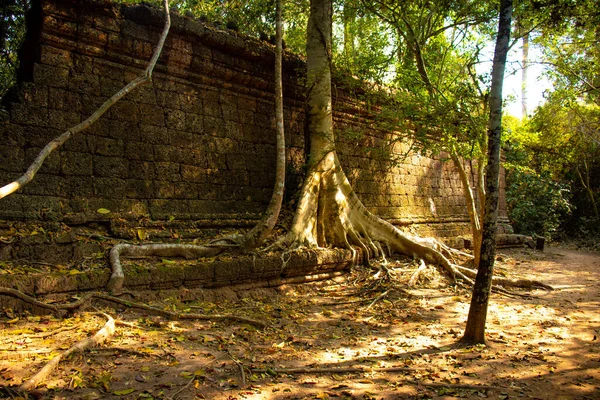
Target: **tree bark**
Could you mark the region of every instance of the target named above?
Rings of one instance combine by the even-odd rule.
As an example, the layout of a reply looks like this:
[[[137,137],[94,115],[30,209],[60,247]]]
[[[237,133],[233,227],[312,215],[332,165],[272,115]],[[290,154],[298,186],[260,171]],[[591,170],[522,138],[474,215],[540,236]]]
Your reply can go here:
[[[479,263],[481,246],[482,234],[481,222],[480,215],[477,208],[475,199],[469,178],[464,168],[462,161],[456,153],[455,151],[451,151],[451,157],[455,166],[457,169],[462,184],[464,196],[465,196],[467,209],[470,220],[473,239],[473,247],[474,264],[476,267]]]
[[[285,171],[286,155],[284,126],[283,105],[282,64],[283,53],[282,38],[283,33],[282,22],[282,9],[281,0],[276,0],[276,41],[275,64],[275,89],[276,123],[276,149],[277,153],[274,191],[271,197],[270,202],[261,220],[251,231],[247,233],[244,239],[243,248],[248,249],[258,248],[271,233],[276,223],[280,213],[284,195],[285,185]]]
[[[527,96],[528,82],[529,54],[529,33],[525,33],[522,39],[522,73],[521,94],[522,114],[522,118],[527,118],[528,114],[528,94]]]
[[[488,161],[486,175],[486,196],[481,256],[472,296],[466,328],[462,341],[466,343],[485,343],[485,328],[489,298],[491,290],[496,249],[496,243],[495,238],[497,229],[499,186],[500,154],[502,119],[502,88],[510,35],[512,8],[512,0],[501,0],[500,7],[500,14],[492,73],[492,82],[490,96],[490,115],[488,127]]]
[[[588,165],[584,158],[583,162],[585,174],[585,180],[578,166],[576,166],[575,169],[579,178],[580,182],[589,198],[592,206],[592,210],[594,218],[599,219],[599,213],[597,205],[595,200],[595,196],[590,183],[590,175]]]

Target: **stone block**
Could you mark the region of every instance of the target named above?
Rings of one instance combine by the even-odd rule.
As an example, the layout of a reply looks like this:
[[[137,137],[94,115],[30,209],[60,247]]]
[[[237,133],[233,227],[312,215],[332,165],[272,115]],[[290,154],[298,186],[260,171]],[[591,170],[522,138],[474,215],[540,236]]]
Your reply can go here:
[[[198,198],[198,190],[197,185],[187,182],[178,182],[174,183],[173,190],[174,190],[173,194],[173,198],[178,199],[184,199],[193,200]]]
[[[49,117],[48,121],[48,125],[60,130],[65,131],[78,125],[81,121],[80,114],[77,112],[70,111],[56,110],[50,109],[48,113]]]
[[[77,198],[88,198],[94,195],[94,186],[92,181],[89,177],[83,176],[69,176],[65,177],[62,177],[59,182],[60,184],[60,191],[61,197],[72,199]]]
[[[61,173],[64,175],[91,176],[93,172],[92,161],[92,155],[88,153],[73,152],[67,151],[63,151],[61,154]]]
[[[125,197],[127,188],[127,182],[123,179],[112,177],[95,177],[94,180],[94,192],[96,196],[106,199],[121,199]],[[110,210],[114,211],[118,210],[118,207],[105,207]],[[98,208],[92,208],[92,210],[96,210]],[[103,206],[98,206],[99,209]]]
[[[40,172],[36,176],[34,180],[30,183],[22,188],[21,191],[23,194],[37,196],[46,196],[51,197],[60,195],[60,179],[54,175],[46,174]],[[24,207],[24,212],[28,211]]]
[[[195,133],[196,134],[204,132],[204,118],[202,115],[190,113],[185,113],[185,130],[191,133]]]
[[[197,90],[189,87],[187,87],[178,94],[178,98],[181,110],[187,113],[201,114],[203,109],[202,107],[203,103],[202,96]]]
[[[93,172],[96,177],[108,177],[127,178],[129,175],[129,169],[128,160],[121,157],[114,157],[102,156],[94,155],[93,158]]]
[[[18,172],[23,173],[25,170],[25,153],[22,148],[13,146],[0,145],[0,171],[14,172]]]
[[[133,92],[129,94],[129,98],[136,103],[147,104],[157,106],[156,94],[154,90],[151,85],[145,85],[143,86],[138,86]]]
[[[155,170],[153,162],[143,161],[139,161],[129,161],[129,177],[133,179],[144,180],[150,181],[155,179]]]
[[[156,92],[156,97],[157,105],[166,109],[181,110],[181,106],[179,98],[179,95],[174,87],[172,91],[166,89],[165,86],[169,86],[168,81],[160,80],[154,80],[154,85],[161,89]]]
[[[44,107],[39,107],[33,104],[19,103],[13,103],[10,107],[10,119],[12,123],[19,125],[44,127],[48,126],[49,119],[48,108]]]
[[[185,130],[186,122],[185,118],[185,114],[183,111],[179,110],[166,109],[164,113],[165,117],[165,124],[168,128],[178,130]]]
[[[34,72],[33,74],[36,84],[49,86],[54,87],[67,88],[69,80],[69,69],[67,68],[48,65],[36,64],[34,67]]]
[[[217,200],[220,196],[222,186],[214,184],[209,182],[209,183],[197,185],[198,197],[201,200],[211,200],[209,201]]]
[[[153,145],[153,148],[154,160],[162,162],[167,162],[167,163],[172,161],[172,155],[175,150],[176,149],[169,145]]]
[[[220,154],[239,154],[238,143],[234,140],[228,137],[214,137],[213,141],[216,147],[216,152]]]
[[[51,101],[48,105],[50,109],[67,110],[73,112],[81,112],[81,98],[79,94],[74,92],[58,88],[49,88],[49,97]]]
[[[72,66],[72,53],[68,50],[47,46],[42,46],[42,50],[40,56],[40,63],[43,64],[57,67],[66,68]]]
[[[181,165],[181,177],[184,182],[201,183],[206,182],[207,178],[205,168],[193,165]]]
[[[67,89],[73,91],[80,93],[91,93],[95,94],[100,92],[100,77],[89,73],[78,73],[70,75],[69,80],[67,85]]]
[[[246,170],[246,156],[238,154],[227,154],[226,156],[228,169],[233,170]]]
[[[32,194],[23,197],[23,218],[27,220],[48,221],[60,221],[62,218],[62,213],[61,198],[48,194],[44,194],[36,195]]]
[[[143,141],[141,137],[145,128],[150,125],[138,125],[138,123],[134,121],[130,121],[108,120],[108,137],[119,140],[124,142],[131,141]],[[158,126],[156,129],[160,129]]]
[[[153,145],[148,143],[142,142],[136,142],[133,141],[125,143],[125,158],[131,160],[150,161],[154,161],[154,150]]]
[[[208,158],[205,150],[200,146],[196,146],[200,149],[188,149],[177,152],[178,157],[172,157],[173,161],[179,162],[183,164],[191,165],[203,168],[205,169],[208,168]]]
[[[6,220],[21,219],[24,217],[23,212],[23,195],[19,193],[15,193],[2,199],[2,203],[0,205],[0,219]],[[12,181],[17,176],[6,175],[0,171],[0,178],[3,183],[7,183]],[[8,247],[4,245],[0,247],[0,254],[3,248]],[[1,255],[0,259],[2,259]]]
[[[166,127],[159,127],[151,125],[140,124],[139,128],[140,132],[140,140],[147,143],[154,144],[158,144],[167,145],[169,142],[169,138],[168,131]]]
[[[179,164],[167,162],[155,162],[155,169],[156,179],[159,181],[176,182],[181,181],[180,166]]]
[[[2,121],[0,116],[0,136],[4,142],[2,144],[7,146],[24,147],[26,143],[25,134],[25,128],[19,125],[14,124],[7,121],[6,122]],[[8,121],[8,114],[7,119]]]
[[[227,132],[226,131],[224,122],[222,119],[206,116],[204,119],[204,134],[211,136],[220,137],[226,137]]]
[[[158,199],[174,199],[175,186],[173,182],[160,180],[154,182],[154,197]],[[184,211],[186,210],[181,210]]]
[[[88,118],[93,114],[101,107],[108,97],[98,96],[97,93],[80,93],[81,99],[81,115],[84,120]],[[104,118],[106,118],[111,114],[108,112],[104,114]]]
[[[223,171],[227,170],[227,163],[226,158],[221,155],[221,154],[214,153],[210,153],[208,154],[207,155],[207,165],[210,169]]]
[[[48,107],[49,103],[48,98],[48,87],[41,85],[37,85],[31,82],[23,82],[19,87],[19,94],[18,92],[19,102],[20,102],[34,105],[38,107]]]
[[[247,110],[241,109],[239,111],[238,109],[239,121],[242,122],[245,126],[254,125],[255,123],[255,113],[256,112]]]
[[[129,121],[136,122],[140,121],[140,115],[139,108],[138,104],[131,101],[125,100],[119,100],[110,110],[110,118],[119,121]]]
[[[126,192],[125,196],[128,198],[145,199],[150,199],[154,198],[155,194],[155,190],[154,183],[150,180],[131,179],[126,181]]]
[[[100,137],[96,137],[95,143],[94,154],[103,155],[101,156],[124,157],[124,144],[122,140]]]
[[[213,117],[218,119],[222,119],[223,115],[221,107],[219,103],[217,102],[212,102],[208,100],[204,99],[203,100],[203,114],[206,116]]]
[[[195,147],[194,138],[193,134],[185,131],[173,130],[169,130],[170,144],[176,147],[188,149],[192,149]]]
[[[152,49],[152,44],[144,40],[139,40],[133,39],[133,46],[132,53],[136,58],[146,60],[151,58],[153,52]]]
[[[121,29],[121,34],[125,36],[129,36],[140,40],[150,42],[150,41],[155,42],[156,33],[150,30],[145,26],[134,22],[127,19],[124,19],[120,27]]]
[[[140,120],[143,124],[159,126],[160,127],[165,126],[165,113],[163,108],[155,105],[149,104],[139,104],[141,116]]]
[[[120,91],[126,84],[122,79],[114,79],[115,76],[119,76],[122,72],[115,68],[108,69],[108,68],[95,67],[94,71],[100,75],[100,94],[104,99],[108,99]],[[111,73],[105,72],[107,69],[114,72]]]

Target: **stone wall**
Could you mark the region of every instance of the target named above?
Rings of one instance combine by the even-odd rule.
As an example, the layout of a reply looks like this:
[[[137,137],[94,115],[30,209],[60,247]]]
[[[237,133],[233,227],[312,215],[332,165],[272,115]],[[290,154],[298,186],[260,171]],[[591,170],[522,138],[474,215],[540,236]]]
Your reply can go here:
[[[0,221],[57,221],[72,225],[109,221],[116,231],[120,225],[164,226],[179,223],[188,227],[251,226],[261,215],[271,195],[274,177],[275,149],[273,87],[273,51],[272,46],[174,14],[172,28],[154,74],[153,84],[144,86],[122,100],[85,133],[74,137],[48,158],[33,182],[17,193],[0,201]],[[144,6],[121,6],[98,0],[34,0],[29,18],[29,30],[21,56],[20,83],[5,96],[0,124],[0,183],[5,184],[20,176],[47,141],[88,117],[104,101],[144,70],[163,27],[162,11]],[[393,164],[379,155],[393,135],[373,128],[374,116],[360,100],[341,89],[336,91],[334,118],[341,161],[360,198],[372,212],[421,234],[448,238],[468,234],[467,216],[460,182],[450,162],[410,153]],[[303,74],[305,66],[300,58],[287,55],[284,70],[285,124],[288,149],[287,200],[292,199],[302,178],[306,152]],[[398,156],[408,150],[408,144],[397,143],[393,150]],[[501,216],[507,216],[502,195]]]

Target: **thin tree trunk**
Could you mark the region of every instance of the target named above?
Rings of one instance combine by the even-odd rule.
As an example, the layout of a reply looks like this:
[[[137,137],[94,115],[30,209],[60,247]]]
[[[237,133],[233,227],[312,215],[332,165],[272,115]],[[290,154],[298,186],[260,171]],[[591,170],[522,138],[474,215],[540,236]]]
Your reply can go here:
[[[589,198],[592,206],[592,210],[594,218],[599,219],[599,213],[595,199],[594,193],[591,188],[590,183],[590,178],[588,165],[584,158],[583,162],[585,170],[585,180],[578,166],[575,168],[581,183]]]
[[[462,184],[464,196],[465,196],[467,209],[470,220],[473,239],[473,246],[474,265],[477,266],[480,258],[481,238],[482,233],[480,216],[478,211],[468,175],[465,170],[461,160],[455,152],[451,150],[451,157],[455,166],[457,169]]]
[[[276,130],[277,156],[276,161],[275,184],[273,193],[269,204],[261,220],[245,237],[243,247],[247,249],[252,249],[260,246],[271,233],[276,223],[279,216],[284,195],[285,183],[285,167],[286,157],[284,125],[283,106],[282,62],[283,55],[282,40],[283,31],[282,26],[282,11],[281,0],[276,0],[276,14],[277,14],[276,27],[275,79]]]
[[[462,341],[468,343],[485,343],[485,328],[489,298],[491,290],[496,248],[495,238],[497,229],[499,186],[500,153],[502,118],[502,86],[510,37],[512,6],[512,0],[501,0],[500,7],[500,14],[492,74],[492,82],[490,96],[490,116],[488,128],[488,162],[486,174],[486,204],[483,225],[483,237],[481,251],[481,257],[473,291],[466,328]]]
[[[529,35],[527,32],[522,39],[522,75],[521,92],[522,114],[522,118],[527,118],[528,114],[528,97],[527,93],[528,85],[528,79],[529,57]]]

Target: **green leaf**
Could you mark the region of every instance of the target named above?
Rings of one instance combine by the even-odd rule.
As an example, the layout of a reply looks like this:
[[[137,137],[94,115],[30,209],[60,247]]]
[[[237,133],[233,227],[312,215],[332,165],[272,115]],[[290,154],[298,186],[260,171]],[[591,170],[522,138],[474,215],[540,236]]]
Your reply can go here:
[[[133,388],[130,388],[126,389],[114,391],[113,392],[114,395],[121,396],[127,395],[132,393],[137,389]]]
[[[97,211],[97,213],[102,214],[109,214],[111,211],[105,208],[99,208]]]

